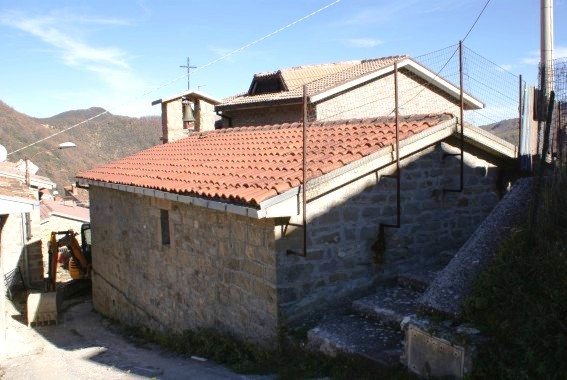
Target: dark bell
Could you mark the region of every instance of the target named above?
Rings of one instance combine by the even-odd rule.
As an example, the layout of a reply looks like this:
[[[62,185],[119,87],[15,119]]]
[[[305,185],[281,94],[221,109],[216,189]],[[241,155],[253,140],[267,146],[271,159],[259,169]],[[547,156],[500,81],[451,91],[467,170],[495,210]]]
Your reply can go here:
[[[194,122],[195,120],[194,114],[193,110],[191,106],[191,102],[184,100],[182,103],[183,121],[186,122]]]

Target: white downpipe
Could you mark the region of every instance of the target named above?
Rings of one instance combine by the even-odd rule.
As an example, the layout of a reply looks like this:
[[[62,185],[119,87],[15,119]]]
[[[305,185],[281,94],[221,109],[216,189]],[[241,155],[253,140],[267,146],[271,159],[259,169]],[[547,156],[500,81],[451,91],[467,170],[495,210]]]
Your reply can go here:
[[[21,213],[21,221],[22,235],[21,233],[22,239],[22,247],[24,251],[24,265],[25,273],[24,278],[26,283],[25,284],[25,285],[28,289],[30,284],[30,280],[29,276],[30,274],[29,265],[28,251],[27,240],[27,235],[26,220],[25,213]]]

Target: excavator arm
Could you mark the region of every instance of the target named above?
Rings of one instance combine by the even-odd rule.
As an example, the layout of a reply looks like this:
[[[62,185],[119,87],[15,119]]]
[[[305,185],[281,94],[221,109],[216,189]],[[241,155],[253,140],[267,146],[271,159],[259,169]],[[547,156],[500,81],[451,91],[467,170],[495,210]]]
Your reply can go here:
[[[77,269],[81,272],[79,278],[87,278],[90,274],[90,269],[91,265],[84,254],[78,241],[76,238],[77,233],[72,230],[65,231],[52,231],[49,244],[49,258],[48,281],[48,291],[56,291],[57,264],[58,260],[58,252],[60,247],[67,247],[70,252],[73,259],[79,264]],[[63,235],[62,237],[58,239],[59,235]]]

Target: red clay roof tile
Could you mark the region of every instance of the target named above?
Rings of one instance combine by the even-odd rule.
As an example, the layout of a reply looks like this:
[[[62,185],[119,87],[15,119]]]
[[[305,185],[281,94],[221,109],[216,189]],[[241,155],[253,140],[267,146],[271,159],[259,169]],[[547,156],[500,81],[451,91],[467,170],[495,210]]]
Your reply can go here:
[[[300,123],[273,125],[257,128],[241,127],[192,134],[182,140],[153,147],[124,158],[78,174],[77,178],[89,180],[137,186],[176,193],[229,201],[256,206],[262,201],[300,185],[302,181],[302,127]],[[309,123],[307,130],[307,180],[323,175],[377,151],[387,145],[395,142],[395,125],[392,119],[378,119],[350,120]],[[425,115],[400,118],[400,141],[453,117],[444,113],[443,115]]]

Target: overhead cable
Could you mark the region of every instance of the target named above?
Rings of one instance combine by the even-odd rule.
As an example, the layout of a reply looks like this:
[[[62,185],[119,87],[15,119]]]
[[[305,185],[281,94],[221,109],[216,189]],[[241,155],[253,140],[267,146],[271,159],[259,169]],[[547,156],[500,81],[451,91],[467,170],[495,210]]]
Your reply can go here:
[[[341,2],[343,0],[336,0],[312,12],[307,15],[288,24],[272,32],[249,43],[199,67],[190,73],[194,73],[198,71],[222,61],[235,54],[244,50],[289,28]],[[8,156],[28,148],[77,127],[111,112],[108,110],[107,110],[62,130],[51,135],[8,153]],[[118,109],[132,103],[137,100],[159,90],[187,77],[187,73],[176,78],[142,94],[125,103],[119,105],[110,109],[111,110]]]

